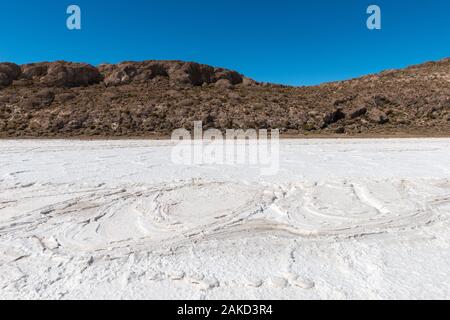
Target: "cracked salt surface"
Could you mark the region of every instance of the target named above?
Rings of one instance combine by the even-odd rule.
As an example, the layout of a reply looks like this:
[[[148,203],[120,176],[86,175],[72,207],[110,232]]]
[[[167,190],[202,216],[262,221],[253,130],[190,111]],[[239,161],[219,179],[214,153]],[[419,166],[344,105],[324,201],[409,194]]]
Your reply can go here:
[[[99,299],[178,299],[182,298],[205,299],[311,299],[450,298],[450,139],[368,140],[282,140],[280,144],[280,171],[276,176],[260,177],[258,166],[186,166],[171,164],[170,157],[172,144],[167,141],[73,141],[45,140],[22,141],[0,140],[0,298]]]

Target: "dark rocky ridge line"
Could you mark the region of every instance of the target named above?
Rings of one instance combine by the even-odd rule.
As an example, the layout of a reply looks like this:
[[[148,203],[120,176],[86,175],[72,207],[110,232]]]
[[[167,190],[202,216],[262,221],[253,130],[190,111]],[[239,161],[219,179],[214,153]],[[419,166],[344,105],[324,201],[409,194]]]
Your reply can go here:
[[[134,136],[169,135],[172,130],[183,127],[191,130],[194,121],[203,121],[205,128],[279,129],[284,133],[295,135],[350,135],[423,134],[450,135],[450,58],[398,70],[392,70],[355,79],[308,87],[293,87],[256,82],[234,71],[191,62],[164,61],[125,62],[118,64],[104,64],[97,67],[88,64],[59,61],[28,64],[20,66],[12,63],[0,63],[0,137],[66,137],[89,136],[119,137]]]
[[[196,86],[220,82],[226,85],[235,85],[243,82],[244,78],[237,72],[221,68],[216,68],[206,65],[191,62],[173,61],[155,61],[133,62],[124,62],[116,65],[112,64],[102,64],[97,68],[91,65],[83,63],[76,63],[61,61],[55,62],[47,62],[27,64],[20,66],[13,63],[0,63],[0,86],[8,86],[21,79],[24,83],[42,85],[50,87],[83,87],[98,84],[102,82],[107,86],[114,86],[126,84],[133,82],[145,82],[153,79],[157,77],[166,77],[171,81],[178,84],[183,84]]]

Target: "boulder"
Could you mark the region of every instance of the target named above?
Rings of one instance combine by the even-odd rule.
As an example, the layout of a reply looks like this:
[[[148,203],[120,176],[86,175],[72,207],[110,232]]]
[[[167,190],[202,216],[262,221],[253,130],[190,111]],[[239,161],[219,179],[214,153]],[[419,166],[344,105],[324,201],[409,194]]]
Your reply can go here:
[[[230,81],[231,80],[225,79],[221,79],[214,83],[216,88],[225,89],[230,89],[234,86],[233,85]]]
[[[233,85],[238,84],[243,82],[243,77],[237,72],[221,68],[214,68],[210,66],[192,62],[172,61],[150,61],[139,62],[125,62],[117,65],[103,64],[98,67],[105,80],[104,81],[107,86],[115,86],[127,84],[134,82],[145,82],[153,79],[157,77],[166,77],[174,85],[200,86],[218,82],[223,79],[227,80]]]
[[[259,84],[254,80],[250,78],[244,77],[243,77],[242,81],[242,85],[245,86],[253,86]]]
[[[53,86],[58,87],[82,87],[100,83],[102,79],[100,72],[94,67],[88,64],[82,63],[75,63],[60,61],[56,62],[47,62],[35,64],[23,65],[22,68],[23,77],[27,79],[32,79],[36,82],[51,87]]]
[[[214,79],[215,81],[219,81],[223,79],[228,80],[232,85],[236,85],[242,83],[243,81],[243,77],[238,72],[224,69],[222,68],[215,68],[214,73]]]
[[[154,61],[145,61],[143,62],[124,62],[117,65],[112,65],[106,64],[99,66],[99,69],[104,78],[104,83],[108,86],[116,86],[126,84],[133,82],[145,82],[155,78],[155,77],[160,76],[167,77],[167,66],[162,63]]]
[[[342,111],[341,109],[338,109],[336,110],[325,115],[325,116],[323,119],[322,128],[328,127],[327,126],[337,122],[342,119],[344,119],[346,115]]]
[[[32,63],[34,64],[29,64],[21,66],[22,73],[22,77],[26,79],[32,80],[34,78],[39,78],[46,75],[47,73],[48,67],[48,63]]]
[[[131,72],[126,72],[131,69],[129,68],[123,68],[125,69],[121,69],[113,71],[109,76],[104,79],[104,83],[108,86],[115,86],[125,84],[127,84],[131,82],[134,76]]]
[[[367,115],[368,120],[375,123],[380,124],[384,124],[390,121],[387,115],[382,111],[378,109],[371,109]]]
[[[47,75],[41,78],[41,82],[45,84],[50,86],[69,87],[78,87],[87,86],[99,83],[102,79],[102,77],[98,70],[94,67],[88,64],[69,63],[63,62],[58,62],[56,63],[51,63],[47,71]]]
[[[382,95],[376,95],[373,100],[374,100],[374,102],[377,107],[381,107],[387,104],[390,104],[391,102],[388,98]]]
[[[354,119],[362,116],[367,113],[367,108],[363,107],[359,107],[355,108],[349,112],[349,117],[352,119]]]
[[[8,86],[12,84],[14,80],[18,79],[21,73],[21,67],[13,63],[0,63],[0,86]]]
[[[335,133],[340,134],[344,134],[345,132],[345,127],[340,127],[336,129],[335,132]]]
[[[214,68],[212,67],[192,62],[186,62],[188,63],[177,64],[173,65],[168,71],[169,77],[171,82],[177,84],[182,84],[196,86],[200,86],[204,84],[204,83],[208,84],[213,82],[214,72]]]

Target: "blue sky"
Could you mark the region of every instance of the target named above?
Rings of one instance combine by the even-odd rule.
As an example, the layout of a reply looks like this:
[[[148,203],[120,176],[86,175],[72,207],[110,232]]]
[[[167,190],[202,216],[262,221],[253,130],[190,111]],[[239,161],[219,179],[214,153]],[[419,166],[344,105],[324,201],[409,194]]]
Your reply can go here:
[[[396,68],[450,56],[450,0],[312,0],[308,1],[294,0],[265,1],[241,0],[78,0],[16,0],[0,2],[0,61],[10,61],[20,63],[60,60],[80,61],[95,64],[128,60],[163,59],[175,59],[193,61],[234,69],[257,80],[296,85],[306,85],[349,78],[386,69]],[[71,4],[80,5],[82,12],[82,31],[69,31],[66,27],[66,8]],[[366,28],[366,9],[371,4],[378,4],[382,10],[382,31],[371,31]]]

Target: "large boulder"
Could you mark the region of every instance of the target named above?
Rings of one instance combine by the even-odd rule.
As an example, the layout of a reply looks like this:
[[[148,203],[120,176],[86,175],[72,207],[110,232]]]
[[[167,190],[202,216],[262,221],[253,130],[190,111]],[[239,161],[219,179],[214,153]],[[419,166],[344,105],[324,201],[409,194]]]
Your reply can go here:
[[[21,67],[13,63],[0,63],[0,86],[7,86],[11,85],[13,81],[18,79],[21,73]]]
[[[199,64],[197,63],[189,62],[187,63],[177,64],[173,65],[173,67],[169,69],[169,77],[172,82],[176,83],[185,84],[189,84],[195,86],[200,86],[204,84],[204,83],[208,84],[213,82],[214,72],[214,68],[209,66]]]
[[[235,71],[225,69],[221,68],[215,68],[214,73],[214,81],[218,81],[224,79],[229,81],[232,85],[236,85],[242,83],[243,81],[243,76],[237,72]]]
[[[100,83],[102,81],[102,77],[98,69],[88,64],[59,61],[50,63],[46,62],[42,63],[32,64],[22,66],[22,73],[24,78],[34,80],[34,81],[50,87],[52,86],[61,87],[82,87]]]
[[[365,107],[357,107],[353,109],[352,109],[349,114],[350,118],[353,119],[360,117],[366,114],[367,112],[367,108]]]
[[[110,72],[104,79],[104,83],[108,86],[112,86],[131,83],[130,82],[134,79],[133,78],[137,73],[137,72],[136,68],[132,65],[119,65],[119,66]]]
[[[39,81],[39,78],[46,75],[47,73],[48,67],[48,63],[34,63],[30,64],[22,65],[21,70],[22,68],[22,77],[29,80],[38,79]]]
[[[142,62],[124,62],[116,65],[110,64],[99,65],[99,69],[104,78],[104,83],[108,86],[115,86],[127,84],[134,82],[142,83],[153,79],[159,76],[167,78],[172,84],[177,85],[200,86],[204,84],[208,84],[215,83],[223,79],[228,81],[233,85],[243,83],[243,77],[237,72],[221,68],[214,68],[210,66],[192,62],[172,61],[144,61]]]
[[[104,83],[108,86],[115,86],[130,83],[134,81],[139,82],[144,82],[153,79],[158,76],[168,76],[166,67],[162,64],[157,62],[127,62],[121,63],[117,65],[105,64],[98,67],[100,71],[104,77]]]
[[[332,112],[326,114],[323,119],[322,124],[322,128],[326,128],[327,126],[335,123],[345,118],[346,116],[342,109],[337,109]]]
[[[47,71],[47,75],[40,80],[45,84],[52,86],[69,87],[76,87],[87,86],[99,83],[102,79],[100,72],[94,67],[88,64],[67,63],[64,62],[60,63],[56,63],[50,64]]]

